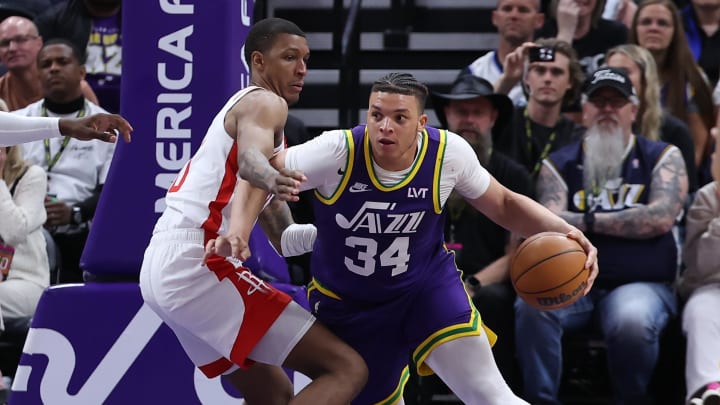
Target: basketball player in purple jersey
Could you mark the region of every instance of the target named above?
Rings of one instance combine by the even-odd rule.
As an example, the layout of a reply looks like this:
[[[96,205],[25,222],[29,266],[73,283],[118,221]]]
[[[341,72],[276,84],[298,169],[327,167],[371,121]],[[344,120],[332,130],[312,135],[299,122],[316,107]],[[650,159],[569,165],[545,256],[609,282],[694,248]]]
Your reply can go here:
[[[436,372],[465,404],[525,404],[506,385],[493,360],[490,346],[497,337],[485,327],[466,293],[452,254],[444,246],[444,204],[454,188],[474,207],[501,225],[525,237],[543,231],[561,232],[578,241],[588,254],[586,265],[592,271],[585,294],[597,275],[596,250],[580,231],[529,198],[512,192],[499,184],[479,163],[470,145],[457,134],[425,126],[428,117],[422,111],[429,90],[410,74],[391,73],[375,82],[371,91],[367,123],[349,130],[330,131],[306,143],[282,151],[271,161],[275,167],[302,171],[308,177],[300,189],[315,189],[317,237],[314,241],[312,263],[313,281],[309,290],[311,309],[320,320],[362,355],[369,367],[369,381],[352,404],[403,404],[402,393],[409,374],[408,357],[412,357],[420,375]],[[308,243],[306,230],[295,234],[287,230],[282,234],[283,251],[303,250]],[[230,254],[228,241],[221,237],[208,242],[206,254]],[[267,188],[271,185],[256,181],[254,185]]]

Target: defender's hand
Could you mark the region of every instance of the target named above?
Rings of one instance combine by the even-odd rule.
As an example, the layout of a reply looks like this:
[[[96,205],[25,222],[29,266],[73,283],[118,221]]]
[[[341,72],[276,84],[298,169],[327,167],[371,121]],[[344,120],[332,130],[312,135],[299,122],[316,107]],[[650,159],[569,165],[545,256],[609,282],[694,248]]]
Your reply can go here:
[[[269,191],[282,201],[299,201],[300,185],[301,183],[307,180],[304,174],[300,171],[281,168],[275,178],[275,182],[273,188]]]
[[[58,121],[61,134],[81,140],[87,140],[98,139],[107,142],[115,142],[117,139],[117,132],[121,133],[126,143],[131,141],[131,133],[133,129],[129,123],[121,116],[114,114],[97,113],[83,118],[62,118]]]
[[[210,257],[214,255],[225,257],[231,257],[239,259],[243,261],[247,260],[251,255],[248,242],[239,236],[220,236],[215,239],[211,239],[207,242],[204,255],[202,260],[202,264],[205,265]]]

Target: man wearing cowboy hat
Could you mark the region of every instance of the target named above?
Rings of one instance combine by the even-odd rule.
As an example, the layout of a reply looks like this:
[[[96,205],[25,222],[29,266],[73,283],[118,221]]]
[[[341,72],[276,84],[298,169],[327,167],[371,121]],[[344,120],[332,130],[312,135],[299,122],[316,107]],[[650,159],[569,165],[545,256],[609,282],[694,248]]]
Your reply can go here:
[[[466,283],[475,305],[483,314],[483,321],[498,334],[499,338],[493,350],[498,367],[511,388],[515,388],[517,379],[515,368],[513,330],[515,293],[508,277],[509,252],[514,245],[509,232],[475,210],[456,194],[452,194],[448,201],[448,220],[446,224],[446,241],[456,252],[456,262],[467,278]],[[529,174],[522,166],[493,148],[493,133],[501,133],[512,114],[513,105],[506,95],[495,93],[491,84],[486,80],[470,74],[462,74],[454,81],[449,94],[433,92],[431,96],[435,112],[443,127],[461,136],[473,147],[480,162],[501,184],[518,193],[530,195],[532,188]]]

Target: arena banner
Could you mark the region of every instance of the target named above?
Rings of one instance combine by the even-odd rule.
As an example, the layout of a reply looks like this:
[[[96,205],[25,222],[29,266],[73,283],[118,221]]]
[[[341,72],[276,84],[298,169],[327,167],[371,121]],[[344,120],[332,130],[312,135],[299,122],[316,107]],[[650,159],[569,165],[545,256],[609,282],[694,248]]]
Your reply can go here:
[[[81,263],[83,269],[98,276],[136,277],[155,222],[165,207],[164,195],[180,169],[197,149],[210,122],[229,96],[249,83],[249,73],[242,56],[244,41],[252,21],[253,0],[125,0],[123,4],[123,27],[121,112],[131,123],[135,130],[131,144],[119,143],[101,197]]]
[[[143,301],[137,283],[88,283],[52,286],[45,291],[39,303],[11,389],[10,405],[100,405],[156,404],[213,405],[243,405],[239,393],[223,378],[208,379],[191,363],[172,332]],[[307,385],[309,379],[300,373],[287,371],[293,380],[296,393]],[[300,299],[305,293],[304,288],[290,285],[277,285],[282,290]]]

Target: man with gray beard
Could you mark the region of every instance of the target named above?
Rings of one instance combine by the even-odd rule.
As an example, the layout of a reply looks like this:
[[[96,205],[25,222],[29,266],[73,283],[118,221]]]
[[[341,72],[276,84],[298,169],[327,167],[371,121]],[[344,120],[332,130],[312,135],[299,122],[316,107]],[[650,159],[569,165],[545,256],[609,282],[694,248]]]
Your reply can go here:
[[[621,167],[624,155],[625,142],[622,130],[619,126],[601,126],[596,124],[587,129],[585,137],[585,149],[592,152],[585,155],[583,166],[584,189],[588,196],[597,194],[594,190],[598,190],[599,186],[604,184],[608,189],[615,190],[620,184]]]
[[[607,347],[608,368],[616,403],[649,403],[647,388],[658,358],[659,338],[669,319],[676,314],[676,300],[671,286],[677,274],[677,247],[671,230],[686,198],[688,183],[685,163],[679,150],[674,146],[632,134],[632,124],[638,109],[638,98],[624,69],[600,68],[587,79],[582,99],[584,124],[589,129],[584,139],[551,153],[544,162],[537,181],[538,201],[567,221],[583,230],[598,248],[600,273],[593,289],[570,306],[553,311],[540,311],[519,300],[515,303],[518,359],[524,376],[525,399],[530,403],[558,404],[558,387],[562,372],[561,339],[565,331],[586,329],[590,326],[600,330]]]

